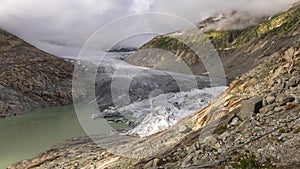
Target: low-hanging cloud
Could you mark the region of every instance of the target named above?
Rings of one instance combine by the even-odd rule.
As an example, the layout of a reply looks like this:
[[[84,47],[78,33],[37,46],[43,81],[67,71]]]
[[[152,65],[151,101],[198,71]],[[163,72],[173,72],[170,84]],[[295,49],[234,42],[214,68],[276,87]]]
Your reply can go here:
[[[36,0],[0,0],[0,27],[21,37],[40,48],[56,55],[77,55],[80,49],[90,35],[94,33],[97,29],[111,21],[126,15],[143,12],[162,12],[172,14],[186,19],[194,23],[198,22],[202,19],[218,12],[233,10],[240,10],[247,11],[254,15],[272,15],[286,9],[297,0],[206,0],[117,0],[50,0],[46,1]]]

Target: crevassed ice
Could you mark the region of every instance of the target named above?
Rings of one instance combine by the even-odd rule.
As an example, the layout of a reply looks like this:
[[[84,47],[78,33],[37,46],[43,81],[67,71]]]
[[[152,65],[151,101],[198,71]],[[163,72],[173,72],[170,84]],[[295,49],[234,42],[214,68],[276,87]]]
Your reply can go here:
[[[115,108],[105,111],[119,112],[121,115],[135,118],[138,125],[128,131],[126,134],[131,135],[137,135],[141,137],[146,137],[166,129],[174,125],[181,119],[199,110],[205,106],[213,99],[228,88],[225,86],[220,87],[216,87],[201,89],[194,89],[188,92],[183,92],[162,94],[158,96],[145,100],[133,103],[127,106],[119,108]]]
[[[148,101],[152,106],[144,111],[140,110],[137,112],[141,113],[138,121],[138,125],[134,128],[127,132],[127,134],[132,135],[138,135],[144,137],[151,135],[166,129],[174,125],[181,119],[199,110],[205,106],[214,98],[224,91],[225,91],[227,87],[215,87],[213,88],[208,88],[200,90],[199,89],[195,89],[189,92],[184,92],[164,94],[150,99]],[[138,105],[143,105],[143,103],[139,102]]]

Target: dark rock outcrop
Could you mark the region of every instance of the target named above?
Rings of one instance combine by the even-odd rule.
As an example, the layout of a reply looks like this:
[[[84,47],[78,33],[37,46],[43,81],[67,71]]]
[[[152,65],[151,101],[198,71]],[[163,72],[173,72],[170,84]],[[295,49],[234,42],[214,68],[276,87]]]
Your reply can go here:
[[[15,36],[10,34],[7,32],[0,30],[0,86],[0,116],[3,117],[20,114],[32,111],[45,107],[72,104],[71,83],[73,68],[72,64],[62,59],[49,54],[38,49]]]

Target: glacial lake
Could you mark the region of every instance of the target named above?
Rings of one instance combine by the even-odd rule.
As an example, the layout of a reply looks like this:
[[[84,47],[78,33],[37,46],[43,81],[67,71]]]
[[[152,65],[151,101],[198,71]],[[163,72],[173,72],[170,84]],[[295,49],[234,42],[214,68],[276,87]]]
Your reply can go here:
[[[74,109],[73,105],[61,107],[47,108],[39,111],[5,119],[0,119],[0,169],[5,168],[14,163],[26,159],[30,159],[47,150],[57,143],[61,143],[70,138],[82,136],[86,136],[87,135],[81,126]],[[98,134],[102,132],[111,131],[112,128],[117,129],[127,128],[126,124],[118,124],[116,123],[108,124],[106,120],[102,119],[93,120],[90,118],[93,113],[97,113],[93,106],[81,105],[81,112],[87,112],[80,115],[80,119],[81,123],[89,123],[88,134]]]

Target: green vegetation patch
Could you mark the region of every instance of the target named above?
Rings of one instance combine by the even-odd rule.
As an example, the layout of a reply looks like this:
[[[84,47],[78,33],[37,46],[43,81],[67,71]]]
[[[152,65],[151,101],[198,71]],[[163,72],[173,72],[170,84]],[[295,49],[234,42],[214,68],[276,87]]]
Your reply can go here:
[[[241,169],[254,169],[267,168],[265,167],[264,167],[257,161],[255,156],[254,153],[250,153],[250,154],[245,155],[241,157],[240,158],[235,160],[234,168]]]

